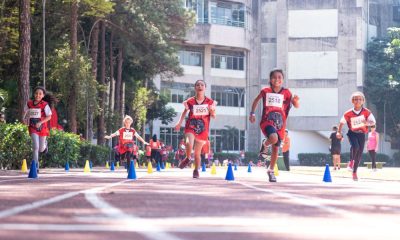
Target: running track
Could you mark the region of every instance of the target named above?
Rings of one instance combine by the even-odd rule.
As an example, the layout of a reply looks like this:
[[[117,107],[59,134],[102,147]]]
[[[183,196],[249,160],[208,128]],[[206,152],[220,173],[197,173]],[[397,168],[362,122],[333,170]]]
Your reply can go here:
[[[97,168],[91,173],[83,173],[82,169],[75,169],[66,174],[62,169],[43,169],[36,180],[27,179],[25,174],[14,172],[0,172],[0,239],[97,239],[148,239],[173,240],[192,239],[241,240],[264,239],[377,239],[400,239],[400,181],[378,181],[362,179],[358,182],[354,182],[349,178],[333,178],[333,183],[323,183],[321,176],[279,172],[278,183],[267,183],[265,169],[253,168],[253,173],[247,173],[247,168],[240,168],[235,172],[235,181],[229,182],[224,180],[226,169],[221,167],[217,169],[217,175],[210,175],[210,169],[205,173],[200,172],[200,179],[191,179],[192,169],[173,169],[147,174],[145,169],[137,169],[138,180],[126,180],[126,171],[122,169],[111,172],[103,168]]]

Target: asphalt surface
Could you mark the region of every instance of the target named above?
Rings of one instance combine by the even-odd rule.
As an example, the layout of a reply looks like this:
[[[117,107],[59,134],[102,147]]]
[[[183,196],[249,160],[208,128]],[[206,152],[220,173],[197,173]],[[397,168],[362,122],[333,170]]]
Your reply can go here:
[[[27,174],[16,171],[0,171],[0,239],[136,239],[155,239],[170,240],[193,239],[243,240],[264,239],[400,239],[400,180],[373,178],[384,174],[386,169],[373,173],[361,167],[358,182],[353,182],[348,171],[331,172],[333,182],[327,183],[322,181],[323,168],[313,168],[309,171],[301,167],[293,167],[291,172],[279,171],[278,183],[269,183],[264,168],[253,168],[251,173],[247,173],[247,166],[234,171],[235,181],[225,181],[226,167],[218,167],[216,175],[210,175],[210,168],[205,172],[200,172],[200,179],[192,179],[192,169],[170,169],[148,174],[145,169],[137,169],[137,180],[128,180],[126,170],[121,169],[111,172],[104,168],[96,168],[90,173],[83,173],[83,169],[73,169],[69,172],[59,169],[41,169],[38,179],[28,179]],[[400,169],[390,169],[390,174],[400,174]]]

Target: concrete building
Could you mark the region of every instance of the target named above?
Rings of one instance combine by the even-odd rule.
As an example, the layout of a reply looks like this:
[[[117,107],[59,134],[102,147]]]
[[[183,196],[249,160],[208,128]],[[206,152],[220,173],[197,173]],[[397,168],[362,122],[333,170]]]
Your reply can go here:
[[[214,151],[258,151],[262,137],[258,124],[249,124],[248,117],[249,107],[261,88],[268,85],[269,70],[280,67],[285,73],[285,87],[290,88],[292,92],[300,96],[301,108],[291,110],[288,125],[292,141],[291,158],[295,160],[298,153],[328,152],[330,128],[338,123],[341,116],[351,105],[349,98],[353,91],[362,90],[365,70],[367,41],[373,37],[384,35],[386,27],[398,24],[400,20],[400,5],[400,1],[378,0],[236,0],[229,1],[217,0],[186,0],[186,6],[197,13],[197,24],[187,35],[186,41],[180,53],[180,61],[184,70],[184,76],[168,81],[157,78],[155,83],[161,92],[170,96],[170,105],[180,114],[183,110],[182,101],[193,94],[193,83],[200,78],[207,82],[207,95],[218,101],[217,119],[211,122],[210,137]],[[172,131],[175,121],[166,127],[156,120],[153,127],[155,133],[168,144],[176,146],[182,134]],[[235,128],[232,136],[224,140],[224,130],[227,126]],[[259,105],[257,117],[262,109]],[[344,144],[345,151],[349,144]]]

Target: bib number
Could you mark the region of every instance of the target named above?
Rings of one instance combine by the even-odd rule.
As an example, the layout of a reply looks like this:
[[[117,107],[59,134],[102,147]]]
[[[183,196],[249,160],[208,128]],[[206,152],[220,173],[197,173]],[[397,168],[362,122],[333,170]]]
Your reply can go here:
[[[132,140],[133,138],[133,132],[124,132],[123,135],[123,139],[126,140]]]
[[[205,116],[209,115],[209,111],[208,106],[207,104],[204,104],[200,105],[194,105],[193,108],[193,115],[196,116]]]
[[[282,108],[283,104],[283,97],[285,97],[281,94],[271,93],[267,93],[266,96],[266,106],[269,107],[277,107]]]
[[[35,108],[37,109],[29,109],[29,117],[31,118],[35,118],[40,119],[41,117],[41,109]]]
[[[351,123],[352,129],[356,129],[361,128],[365,126],[365,119],[364,115],[360,116],[351,118]]]

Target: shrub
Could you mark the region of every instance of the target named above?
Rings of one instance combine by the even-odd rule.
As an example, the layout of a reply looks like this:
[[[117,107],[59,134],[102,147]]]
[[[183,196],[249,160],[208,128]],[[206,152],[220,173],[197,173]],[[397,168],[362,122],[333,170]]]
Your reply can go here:
[[[93,166],[104,166],[109,159],[113,160],[113,157],[112,152],[110,148],[98,145],[94,145],[92,144],[88,141],[81,141],[80,152],[79,160],[77,162],[77,166],[82,168],[85,164],[87,160],[92,161]]]
[[[26,159],[29,164],[32,157],[31,148],[31,140],[26,125],[19,123],[15,123],[11,124],[0,124],[0,168],[5,169],[20,169],[23,159]]]
[[[332,158],[330,154],[320,153],[299,153],[298,156],[300,163],[300,165],[307,166],[323,166],[328,163],[330,165],[332,165]],[[376,157],[376,161],[379,162],[386,162],[386,166],[393,166],[394,164],[392,159],[387,155],[378,153]],[[371,159],[368,153],[363,153],[360,165],[361,166],[365,165],[362,163],[367,162],[371,162]],[[346,152],[348,153],[342,153],[341,156],[341,162],[344,163],[348,162],[350,159],[350,153]]]
[[[44,167],[63,167],[68,160],[70,167],[77,166],[77,161],[80,155],[79,151],[81,143],[79,136],[75,134],[62,131],[58,130],[51,130],[50,135],[48,139],[48,153],[43,160],[44,160]]]

